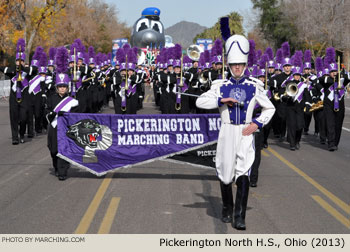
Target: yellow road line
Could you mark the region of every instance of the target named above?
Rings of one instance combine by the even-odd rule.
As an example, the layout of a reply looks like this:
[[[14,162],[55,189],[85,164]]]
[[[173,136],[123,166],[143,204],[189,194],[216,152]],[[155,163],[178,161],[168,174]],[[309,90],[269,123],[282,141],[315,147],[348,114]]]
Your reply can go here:
[[[113,175],[112,173],[108,173],[105,178],[102,182],[100,186],[88,208],[80,222],[80,223],[75,231],[75,234],[83,234],[87,233],[88,230],[95,215],[104,195],[112,179]]]
[[[270,156],[266,151],[262,150],[261,152],[263,156],[268,157]]]
[[[311,197],[322,207],[330,214],[345,226],[349,229],[350,227],[350,220],[349,220],[340,213],[319,196],[317,195],[312,195]]]
[[[120,199],[120,197],[113,197],[111,200],[108,208],[102,222],[98,231],[98,234],[107,234],[109,233],[114,219],[119,205]]]
[[[297,173],[316,188],[327,197],[337,205],[344,211],[348,214],[350,214],[350,205],[347,204],[318,183],[313,179],[286,159],[275,151],[269,147],[268,148],[268,149],[272,154],[289,167]]]
[[[147,94],[144,101],[146,103],[148,103],[148,99],[150,95],[148,94]]]

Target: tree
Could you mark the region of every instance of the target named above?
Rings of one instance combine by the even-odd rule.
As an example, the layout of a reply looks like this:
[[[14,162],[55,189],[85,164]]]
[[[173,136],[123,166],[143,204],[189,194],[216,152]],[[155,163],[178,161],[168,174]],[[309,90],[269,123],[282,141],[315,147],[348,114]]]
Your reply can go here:
[[[44,3],[43,1],[39,0],[30,0],[28,4],[28,8],[26,22],[27,27],[26,32],[26,42],[27,40],[26,50],[27,56],[31,52],[35,38],[40,31],[42,36],[44,34],[41,32],[50,27],[42,27],[46,24],[50,23],[51,20],[55,18],[62,13],[63,9],[66,7],[68,0],[48,0]]]
[[[25,27],[26,0],[1,0],[0,3],[0,52],[5,52],[5,54],[12,55],[15,51],[15,47],[16,43],[19,38],[24,37]]]
[[[290,20],[285,18],[283,14],[283,6],[279,0],[252,0],[253,8],[259,10],[260,14],[259,27],[262,32],[264,36],[273,46],[276,49],[281,46],[282,43],[288,40],[293,50],[297,45],[295,39],[294,39],[296,31],[294,24]]]
[[[221,39],[220,22],[220,17],[218,21],[219,22],[216,22],[214,26],[210,28],[206,29],[201,33],[195,36],[196,37],[192,40],[195,44],[198,38],[212,39],[213,41],[217,39]],[[243,34],[244,32],[243,28],[242,23],[243,20],[241,15],[236,12],[232,12],[228,15],[229,19],[229,25],[231,30],[231,34]]]

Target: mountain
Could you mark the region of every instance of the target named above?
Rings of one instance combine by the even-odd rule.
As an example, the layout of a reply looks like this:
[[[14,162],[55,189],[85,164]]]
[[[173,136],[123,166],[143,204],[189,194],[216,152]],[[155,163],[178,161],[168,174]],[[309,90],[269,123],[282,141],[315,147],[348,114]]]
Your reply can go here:
[[[173,38],[173,42],[174,44],[178,43],[181,44],[184,49],[188,48],[192,43],[193,45],[193,38],[198,34],[203,32],[207,27],[202,26],[196,23],[184,21],[182,21],[178,23],[165,29],[165,35],[169,35]]]

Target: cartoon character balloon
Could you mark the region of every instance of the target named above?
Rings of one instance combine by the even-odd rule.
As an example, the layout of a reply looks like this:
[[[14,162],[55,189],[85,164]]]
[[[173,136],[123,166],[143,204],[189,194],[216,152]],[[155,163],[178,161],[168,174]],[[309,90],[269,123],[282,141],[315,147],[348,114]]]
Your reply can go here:
[[[164,47],[165,43],[164,26],[159,20],[160,10],[155,7],[150,7],[142,10],[142,16],[135,23],[133,27],[131,38],[131,42],[132,46],[135,46],[141,48],[146,48],[147,46],[151,48],[157,48]]]

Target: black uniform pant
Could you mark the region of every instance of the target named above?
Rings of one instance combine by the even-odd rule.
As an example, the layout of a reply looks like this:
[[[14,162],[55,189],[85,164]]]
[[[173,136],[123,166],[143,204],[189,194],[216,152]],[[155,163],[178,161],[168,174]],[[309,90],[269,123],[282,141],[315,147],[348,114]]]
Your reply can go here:
[[[42,93],[40,92],[35,95],[30,93],[29,97],[28,116],[28,135],[34,136],[34,118],[35,120],[35,130],[37,133],[41,133],[42,129],[42,119],[43,115],[42,104]]]
[[[309,113],[305,112],[304,113],[304,123],[305,121],[304,131],[306,134],[309,130],[309,128],[312,118],[312,113],[308,112]],[[319,132],[315,130],[316,134],[317,133]]]
[[[250,177],[251,184],[252,183],[257,183],[258,179],[258,172],[261,160],[261,155],[262,145],[263,147],[264,135],[263,130],[262,128],[259,132],[255,132],[254,134],[255,148],[255,159],[253,164],[251,168]]]
[[[28,100],[27,102],[28,97],[24,97],[22,101],[19,104],[16,99],[15,94],[11,91],[9,102],[10,126],[11,125],[12,140],[18,140],[19,136],[24,137],[24,136],[26,129],[26,125],[28,110]]]
[[[345,112],[345,108],[341,106],[338,112],[335,112],[333,107],[326,105],[324,107],[324,113],[326,122],[326,126],[328,142],[329,147],[338,146],[340,140],[342,128]]]
[[[290,147],[296,147],[296,145],[300,142],[302,134],[302,130],[304,127],[304,114],[301,108],[296,105],[297,106],[288,106],[286,112],[287,110],[287,116],[286,120],[287,128],[287,132],[288,140],[290,144]]]
[[[326,119],[324,115],[324,109],[320,109],[313,112],[315,121],[315,131],[318,132],[320,136],[320,141],[325,143],[327,134],[326,129]],[[316,130],[317,128],[317,131]]]
[[[286,119],[288,111],[287,110],[286,104],[282,102],[277,102],[277,108],[276,106],[277,113],[275,113],[276,115],[276,123],[278,126],[278,130],[281,137],[285,137],[286,131],[287,119]]]

